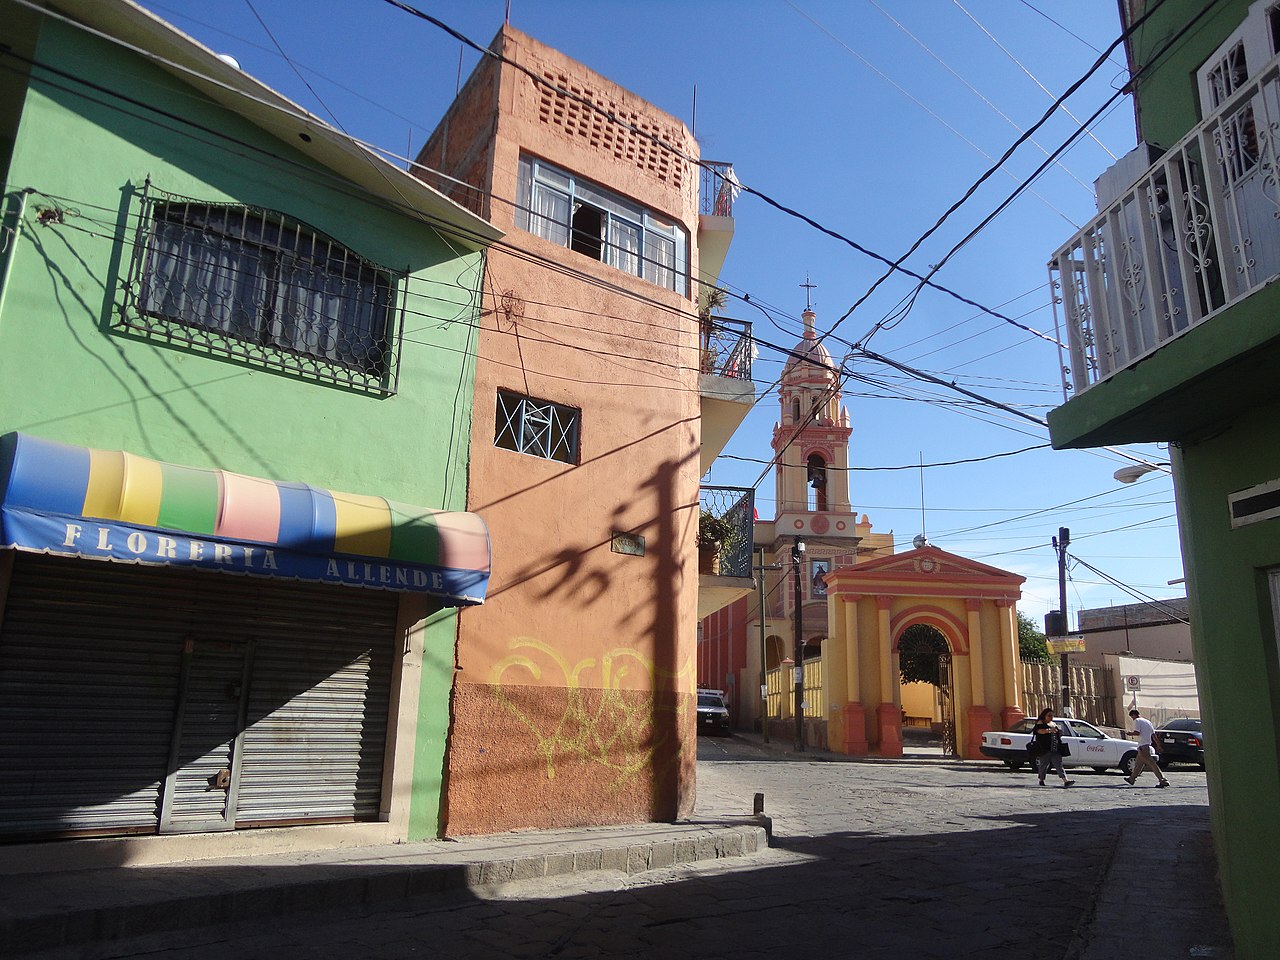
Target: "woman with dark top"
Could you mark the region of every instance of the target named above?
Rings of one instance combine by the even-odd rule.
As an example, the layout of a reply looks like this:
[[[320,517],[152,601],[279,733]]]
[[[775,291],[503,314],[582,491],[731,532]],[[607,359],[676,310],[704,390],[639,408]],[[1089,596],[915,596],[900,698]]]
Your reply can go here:
[[[1040,714],[1032,731],[1033,737],[1033,752],[1038,759],[1039,785],[1045,785],[1045,777],[1050,768],[1054,768],[1061,779],[1063,788],[1071,786],[1074,782],[1066,777],[1062,762],[1063,749],[1061,739],[1061,730],[1053,720],[1053,710],[1047,709]]]

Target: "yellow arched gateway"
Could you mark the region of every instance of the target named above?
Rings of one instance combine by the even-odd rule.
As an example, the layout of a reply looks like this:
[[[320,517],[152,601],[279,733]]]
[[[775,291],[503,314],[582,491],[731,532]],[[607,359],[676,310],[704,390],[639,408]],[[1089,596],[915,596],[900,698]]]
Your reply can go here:
[[[1003,730],[1024,717],[1017,675],[1019,662],[1015,608],[1026,578],[925,545],[907,552],[835,568],[827,577],[829,617],[826,671],[829,749],[853,755],[901,756],[903,711],[898,648],[907,629],[921,624],[933,629],[946,643],[952,668],[946,684],[957,755],[967,758],[980,758],[981,733],[997,724]]]

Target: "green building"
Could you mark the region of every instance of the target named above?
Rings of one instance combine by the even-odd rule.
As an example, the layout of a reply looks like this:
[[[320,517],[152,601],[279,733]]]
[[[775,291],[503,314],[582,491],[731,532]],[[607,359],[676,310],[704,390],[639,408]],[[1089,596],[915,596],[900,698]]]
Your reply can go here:
[[[68,837],[112,838],[128,861],[437,836],[458,607],[484,601],[490,545],[483,523],[465,510],[477,322],[485,253],[499,230],[323,123],[155,16],[121,0],[68,0],[48,14],[0,0],[0,171],[4,198],[0,269],[0,770],[0,838],[7,856],[32,857]]]
[[[1049,418],[1053,442],[1059,449],[1141,442],[1167,442],[1176,495],[1191,609],[1194,653],[1206,736],[1211,812],[1224,892],[1239,958],[1273,957],[1280,942],[1280,920],[1269,894],[1280,878],[1280,832],[1271,821],[1280,804],[1280,663],[1277,656],[1280,592],[1280,285],[1280,205],[1276,140],[1280,120],[1280,4],[1273,2],[1178,0],[1121,0],[1140,145],[1098,180],[1098,217],[1054,254],[1050,264],[1063,340],[1064,402]]]

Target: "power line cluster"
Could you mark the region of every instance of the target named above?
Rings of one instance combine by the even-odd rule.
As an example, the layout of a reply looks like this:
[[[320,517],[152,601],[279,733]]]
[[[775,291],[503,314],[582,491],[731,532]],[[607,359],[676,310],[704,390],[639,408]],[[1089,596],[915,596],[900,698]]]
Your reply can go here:
[[[1028,178],[987,218],[924,276],[903,267],[903,262],[967,200],[972,197],[978,186],[993,174],[1012,154],[1015,149],[1031,137],[1029,132],[1019,138],[992,167],[949,208],[936,223],[899,258],[892,260],[869,249],[848,237],[821,224],[817,220],[789,207],[760,190],[744,186],[743,191],[767,204],[852,247],[870,258],[886,265],[889,269],[852,307],[823,334],[821,338],[833,337],[837,327],[855,311],[887,277],[895,273],[901,273],[918,281],[915,291],[904,302],[906,306],[895,314],[891,322],[896,323],[906,316],[920,291],[928,287],[974,307],[979,311],[978,316],[991,316],[1004,323],[1009,323],[1035,336],[1045,339],[1052,339],[1018,320],[954,292],[933,282],[931,278],[964,244],[983,228],[1043,171],[1044,167]],[[169,129],[201,138],[212,145],[234,150],[242,155],[244,151],[251,151],[265,161],[282,164],[294,163],[290,159],[252,144],[236,141],[219,131],[201,127],[186,117],[167,113],[150,104],[117,91],[111,90],[32,59],[26,63],[28,67],[35,67],[68,84],[79,84],[100,96],[119,101],[115,103],[99,100],[95,102],[129,112],[124,105],[142,113],[130,113],[135,117],[167,125]],[[967,396],[968,400],[958,403],[996,410],[1043,427],[1043,420],[1014,406],[1003,404],[961,385],[955,379],[951,381],[866,349],[865,342],[875,330],[886,328],[883,321],[857,342],[843,341],[857,355],[902,372],[910,381],[923,382]],[[446,24],[399,0],[384,0],[389,4],[430,23],[484,55],[497,58],[529,75],[538,83],[552,86],[558,94],[581,100],[584,106],[603,114],[609,122],[619,124],[637,135],[649,137],[661,148],[669,150],[691,165],[704,166],[700,160],[686,155],[676,147],[645,131],[636,129],[610,112],[599,107],[593,102],[553,84],[524,67],[480,46]],[[653,363],[654,357],[641,354],[612,353],[552,339],[548,336],[541,342],[568,349],[584,349],[620,360]],[[1099,59],[1084,77],[1071,86],[1068,91],[1056,100],[1050,112],[1057,107],[1106,61],[1109,55],[1125,38],[1127,34],[1118,39]],[[847,378],[859,379],[871,386],[884,390],[890,389],[887,380],[871,378],[863,374],[854,375],[847,368],[848,359],[839,367],[840,382]],[[573,271],[561,263],[534,257],[526,251],[500,241],[498,245],[517,256],[538,261],[541,265],[569,272]],[[1218,0],[1212,0],[1201,12],[1192,17],[1186,26],[1167,41],[1161,49],[1161,55],[1180,40]],[[969,459],[944,462],[931,466],[949,466],[1012,455],[1036,448],[1028,447],[1022,450]],[[667,311],[682,322],[691,316],[688,312],[671,310],[670,306],[656,299],[649,301],[650,305]],[[652,347],[661,342],[653,338],[633,337],[610,331],[623,340],[632,339],[639,344]],[[1131,26],[1129,32],[1137,29],[1165,0],[1159,0],[1148,7],[1144,16]],[[401,208],[401,212],[415,212],[407,205],[388,198],[375,198],[383,205]],[[478,325],[478,318],[469,321],[461,319],[463,314],[470,311],[470,305],[458,304],[460,311],[455,320]],[[299,167],[291,172],[312,177],[326,176],[310,168]],[[635,292],[615,285],[602,284],[623,295],[640,298]],[[760,344],[785,355],[793,355],[791,351],[760,339]],[[424,311],[414,311],[410,315],[435,322],[440,319],[435,315]],[[535,317],[539,322],[551,324],[561,323],[580,332],[581,327],[561,321]],[[764,311],[773,320],[767,309],[754,302],[744,293],[739,298]],[[448,232],[457,232],[456,225],[436,222],[437,227]],[[1051,154],[1051,158],[1060,154],[1075,139],[1075,135]],[[574,272],[574,277],[600,283],[600,281],[583,273]],[[465,290],[469,287],[461,281],[461,275],[455,284],[449,285],[458,290]],[[937,403],[937,397],[903,397],[903,399],[915,399]],[[896,467],[850,469],[910,469],[917,465],[903,465]],[[98,223],[99,227],[111,228],[115,225],[105,218]],[[695,365],[670,365],[677,370],[690,370]],[[559,304],[536,304],[540,307],[562,309]],[[297,68],[281,48],[280,52],[296,72]],[[338,186],[340,178],[330,177],[330,186]],[[493,197],[499,202],[514,203],[512,199]],[[772,387],[764,392],[757,402],[772,393]],[[414,296],[429,298],[430,294],[414,292]],[[16,57],[12,50],[5,50],[7,56]],[[361,193],[362,199],[369,200],[369,194]],[[88,93],[78,89],[80,95],[90,97]],[[1140,69],[1150,69],[1150,62]],[[1042,119],[1031,132],[1044,123]],[[44,82],[57,83],[52,78]]]

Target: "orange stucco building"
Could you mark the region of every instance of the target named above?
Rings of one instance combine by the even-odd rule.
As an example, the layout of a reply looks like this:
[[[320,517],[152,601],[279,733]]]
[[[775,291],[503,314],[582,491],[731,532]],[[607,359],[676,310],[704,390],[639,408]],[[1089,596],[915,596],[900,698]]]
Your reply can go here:
[[[683,123],[584,66],[508,26],[503,28],[418,157],[423,166],[446,176],[431,181],[505,230],[507,239],[488,254],[477,354],[474,420],[470,441],[469,509],[484,517],[494,545],[489,604],[460,617],[447,768],[446,833],[465,834],[520,828],[671,819],[691,812],[694,794],[693,664],[699,591],[695,551],[704,424],[697,299],[700,283],[719,271],[699,251],[723,246],[724,218],[700,217],[698,146]],[[733,400],[746,413],[752,390]]]

